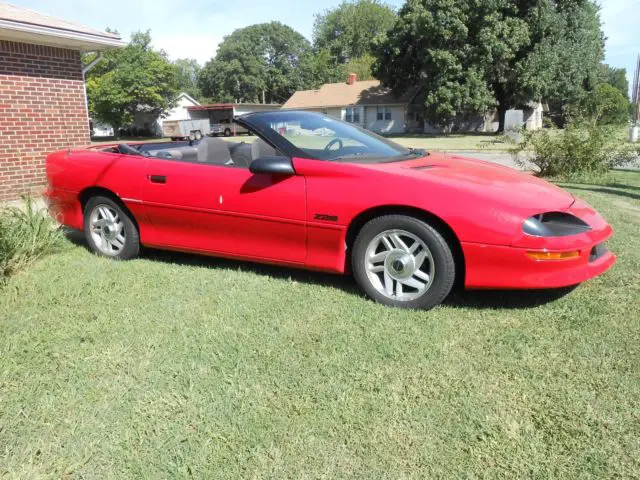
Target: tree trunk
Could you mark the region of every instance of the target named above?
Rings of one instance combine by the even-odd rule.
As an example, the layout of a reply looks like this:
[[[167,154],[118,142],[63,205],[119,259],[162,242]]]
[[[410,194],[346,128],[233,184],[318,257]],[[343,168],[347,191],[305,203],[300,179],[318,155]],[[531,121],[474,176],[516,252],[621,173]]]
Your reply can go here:
[[[498,106],[499,125],[498,129],[498,133],[504,133],[505,127],[506,111],[507,113],[508,108],[506,104],[506,102],[501,102]]]

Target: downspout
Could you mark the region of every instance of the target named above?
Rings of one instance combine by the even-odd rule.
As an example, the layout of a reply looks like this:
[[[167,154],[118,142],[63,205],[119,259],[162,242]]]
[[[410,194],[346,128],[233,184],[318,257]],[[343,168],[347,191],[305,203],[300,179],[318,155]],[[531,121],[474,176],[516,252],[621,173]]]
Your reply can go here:
[[[89,111],[87,94],[86,85],[86,74],[91,70],[99,63],[104,59],[104,55],[102,51],[99,51],[97,57],[90,63],[82,68],[82,75],[84,96],[86,112],[87,112],[87,118],[89,118]]]

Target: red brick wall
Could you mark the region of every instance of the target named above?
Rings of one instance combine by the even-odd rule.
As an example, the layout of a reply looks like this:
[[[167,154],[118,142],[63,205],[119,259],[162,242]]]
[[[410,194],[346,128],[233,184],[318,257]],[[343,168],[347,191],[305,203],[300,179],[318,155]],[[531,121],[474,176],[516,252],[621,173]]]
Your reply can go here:
[[[88,119],[85,102],[80,52],[72,50],[5,41],[0,41],[0,201],[16,198],[23,193],[37,193],[45,183],[44,160],[47,153],[74,146],[86,145],[90,142]]]

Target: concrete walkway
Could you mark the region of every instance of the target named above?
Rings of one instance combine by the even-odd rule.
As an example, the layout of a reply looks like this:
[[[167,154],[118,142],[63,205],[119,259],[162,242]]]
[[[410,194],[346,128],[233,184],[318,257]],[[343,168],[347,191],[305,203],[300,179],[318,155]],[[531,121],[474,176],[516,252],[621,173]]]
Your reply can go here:
[[[520,168],[514,161],[512,155],[504,152],[452,152],[448,155],[475,159],[489,162],[516,169]]]

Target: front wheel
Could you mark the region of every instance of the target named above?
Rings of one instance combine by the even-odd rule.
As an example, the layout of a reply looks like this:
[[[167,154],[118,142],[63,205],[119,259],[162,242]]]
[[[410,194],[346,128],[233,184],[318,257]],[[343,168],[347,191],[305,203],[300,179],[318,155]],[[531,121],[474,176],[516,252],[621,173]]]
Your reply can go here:
[[[231,130],[228,128],[224,130],[224,136],[226,137],[230,137],[231,135]]]
[[[455,265],[451,249],[440,233],[429,225],[413,217],[401,215],[387,215],[370,220],[360,231],[353,246],[351,259],[353,272],[358,283],[368,296],[380,303],[394,307],[429,309],[439,305],[451,291],[455,278]]]
[[[117,203],[109,197],[96,196],[91,198],[87,203],[84,209],[84,231],[86,239],[92,251],[100,255],[120,260],[124,260],[134,258],[139,254],[140,246],[138,229],[130,215]]]

